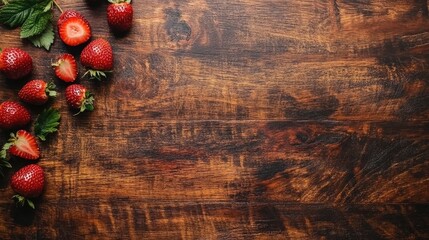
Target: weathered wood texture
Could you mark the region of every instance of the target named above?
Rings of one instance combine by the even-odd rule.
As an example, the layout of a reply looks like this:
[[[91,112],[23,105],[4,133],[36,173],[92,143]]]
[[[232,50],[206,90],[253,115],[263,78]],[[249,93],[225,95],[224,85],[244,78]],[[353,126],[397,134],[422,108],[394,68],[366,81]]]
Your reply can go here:
[[[106,3],[92,9],[83,1],[60,0],[64,9],[77,9],[87,16],[93,27],[94,37],[109,38],[115,53],[115,68],[110,80],[101,83],[82,80],[96,95],[96,111],[74,117],[66,105],[63,93],[66,86],[57,80],[60,95],[53,104],[63,112],[60,132],[42,146],[42,157],[39,163],[46,171],[47,185],[36,212],[18,211],[9,199],[14,194],[5,179],[0,190],[0,239],[324,239],[429,239],[429,27],[428,4],[426,0],[321,1],[299,0],[249,0],[235,1],[211,0],[169,1],[151,0],[134,2],[135,17],[133,29],[127,36],[115,36],[109,31],[105,17]],[[19,31],[1,27],[0,47],[19,46],[30,52],[37,64],[31,78],[55,79],[49,63],[60,53],[70,51],[78,57],[80,49],[66,48],[58,38],[50,52],[37,49],[19,39]],[[17,99],[17,92],[24,82],[12,83],[0,75],[0,100]],[[15,169],[25,163],[12,159]],[[7,133],[2,130],[0,144],[6,140]],[[40,109],[31,111],[35,116]]]

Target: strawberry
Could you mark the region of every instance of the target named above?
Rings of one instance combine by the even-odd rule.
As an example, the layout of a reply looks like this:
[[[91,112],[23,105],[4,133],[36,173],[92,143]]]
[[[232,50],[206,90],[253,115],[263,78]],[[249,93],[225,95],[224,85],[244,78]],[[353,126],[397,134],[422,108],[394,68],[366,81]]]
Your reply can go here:
[[[66,53],[59,56],[56,63],[51,64],[54,68],[56,76],[65,82],[73,82],[76,80],[78,73],[78,66],[75,59],[71,54]]]
[[[31,208],[35,209],[34,203],[29,199],[39,197],[42,193],[44,188],[45,182],[44,172],[42,168],[38,165],[34,164],[30,164],[22,168],[13,174],[11,178],[11,187],[17,194],[13,196],[13,198],[19,206],[23,206],[27,203]]]
[[[84,76],[89,73],[91,79],[95,78],[100,80],[103,77],[107,77],[105,72],[109,72],[113,67],[113,55],[112,48],[109,42],[105,39],[99,38],[91,42],[83,49],[81,53],[80,58],[82,65],[90,69],[84,74]]]
[[[132,24],[133,14],[133,8],[131,4],[130,5],[130,0],[109,0],[110,4],[107,9],[107,20],[110,27],[115,31],[119,32],[123,32],[127,31],[131,28]]]
[[[31,119],[31,116],[27,109],[19,103],[10,101],[6,101],[0,104],[0,128],[7,129],[12,129],[16,128],[23,127],[29,123]]]
[[[29,160],[35,160],[39,158],[40,156],[40,151],[35,137],[28,132],[24,130],[20,130],[15,134],[11,133],[8,142],[3,146],[3,150],[9,150],[9,153],[14,156]]]
[[[26,76],[32,72],[33,68],[33,62],[31,57],[28,53],[21,49],[17,48],[6,48],[0,53],[0,71],[4,73],[7,78],[15,80],[22,78]]]
[[[70,17],[62,22],[58,27],[59,27],[59,35],[61,39],[66,45],[71,46],[77,46],[89,40],[91,36],[91,29],[88,23],[83,19],[79,17]]]
[[[61,26],[63,22],[72,17],[76,17],[80,18],[85,21],[88,25],[90,25],[86,18],[80,13],[78,11],[72,10],[65,10],[60,16],[57,22],[57,26],[59,27]]]
[[[66,88],[66,92],[65,93],[67,102],[70,107],[75,109],[79,109],[79,111],[76,115],[87,110],[92,112],[94,108],[93,104],[94,98],[92,94],[82,85],[78,84],[72,84]]]
[[[36,105],[42,105],[47,102],[49,97],[54,97],[56,96],[55,85],[53,82],[49,83],[49,84],[42,80],[32,80],[23,86],[21,90],[19,91],[18,95],[21,100],[28,103]]]

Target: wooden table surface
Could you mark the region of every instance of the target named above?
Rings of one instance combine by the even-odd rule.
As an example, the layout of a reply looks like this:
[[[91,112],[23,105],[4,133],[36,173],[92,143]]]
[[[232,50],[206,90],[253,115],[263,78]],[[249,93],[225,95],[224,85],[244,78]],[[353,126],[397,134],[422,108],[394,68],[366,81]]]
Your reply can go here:
[[[66,85],[56,80],[49,64],[59,53],[71,52],[78,57],[80,49],[68,49],[57,37],[51,51],[47,52],[19,39],[19,29],[0,28],[0,47],[21,47],[29,52],[36,63],[31,79],[55,80],[60,94],[52,105],[62,112],[60,131],[40,147],[42,154],[39,164],[45,169],[47,184],[34,212],[16,209],[11,200],[13,193],[7,180],[3,180],[0,191],[0,239],[378,239],[429,239],[429,29],[428,0],[381,0],[361,1],[339,0],[246,0],[236,1],[214,0],[156,0],[134,1],[135,16],[132,31],[124,36],[115,36],[109,31],[105,14],[107,2],[91,8],[84,1],[58,0],[63,8],[80,10],[92,24],[93,37],[106,37],[113,46],[115,61],[114,74],[105,82],[81,80],[96,96],[95,112],[74,116],[65,103],[64,90]],[[0,79],[0,100],[17,100],[17,93],[24,82],[12,83],[2,75]],[[0,131],[2,145],[7,138],[7,132]],[[23,161],[12,159],[15,169],[19,167]],[[40,109],[32,108],[35,117]],[[55,9],[55,20],[60,13]]]

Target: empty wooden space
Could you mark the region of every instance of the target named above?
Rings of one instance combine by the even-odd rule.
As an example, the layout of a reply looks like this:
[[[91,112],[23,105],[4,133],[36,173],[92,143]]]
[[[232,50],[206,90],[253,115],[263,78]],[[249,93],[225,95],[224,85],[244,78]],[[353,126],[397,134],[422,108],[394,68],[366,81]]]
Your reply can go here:
[[[107,1],[92,8],[84,1],[58,0],[63,9],[75,9],[84,14],[92,25],[93,38],[102,37],[110,41],[114,50],[115,68],[109,79],[101,82],[85,79],[79,80],[96,95],[95,111],[75,116],[65,103],[64,90],[67,85],[56,79],[50,65],[58,54],[66,52],[79,56],[81,48],[67,48],[57,36],[50,52],[35,47],[19,38],[19,29],[0,28],[0,47],[21,47],[30,53],[35,63],[34,73],[24,81],[12,82],[0,74],[0,100],[18,100],[17,92],[28,79],[54,80],[60,95],[50,104],[61,110],[62,118],[59,132],[41,145],[42,157],[38,163],[45,169],[47,186],[34,211],[16,209],[11,199],[13,192],[8,183],[8,175],[27,162],[11,158],[14,167],[0,183],[0,239],[428,239],[429,235],[429,26],[428,0],[374,0],[362,1],[340,0],[209,0],[167,1],[157,0],[133,1],[135,13],[133,29],[126,36],[117,36],[110,31],[106,19]],[[8,132],[0,130],[0,145],[7,140]],[[34,117],[42,108],[30,108]],[[56,9],[54,20],[61,14]]]

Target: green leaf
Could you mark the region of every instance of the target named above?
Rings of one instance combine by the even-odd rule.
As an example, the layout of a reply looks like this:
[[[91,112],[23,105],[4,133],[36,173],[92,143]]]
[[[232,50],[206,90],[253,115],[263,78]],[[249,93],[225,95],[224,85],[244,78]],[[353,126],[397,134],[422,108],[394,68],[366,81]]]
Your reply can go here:
[[[54,33],[53,26],[52,24],[48,24],[48,25],[44,31],[40,34],[29,38],[29,39],[33,44],[35,46],[40,48],[41,47],[42,47],[49,51],[52,44],[53,44],[55,35]]]
[[[50,12],[44,12],[41,10],[34,10],[33,12],[27,19],[22,26],[20,36],[22,38],[26,38],[34,36],[42,33],[47,27],[47,25],[52,17],[52,13]]]
[[[48,134],[56,132],[60,123],[59,121],[60,121],[61,116],[59,111],[55,109],[51,108],[47,109],[45,109],[38,117],[35,123],[35,125],[34,130],[36,135],[40,140],[45,141]]]
[[[2,2],[4,5],[8,4],[8,0],[2,0]]]
[[[30,38],[29,40],[37,47],[43,47],[47,50],[49,50],[54,40],[54,36],[53,27],[51,22],[52,18],[52,12],[53,0],[12,0],[6,5],[0,8],[0,22],[14,28],[15,27],[22,26],[20,36],[22,38]]]
[[[48,12],[52,9],[53,5],[53,1],[48,1],[48,2],[44,9],[43,8],[43,12]]]
[[[38,0],[13,0],[6,5],[1,8],[0,11],[0,23],[3,23],[13,28],[22,25],[32,13],[34,11],[34,7],[42,1]]]

